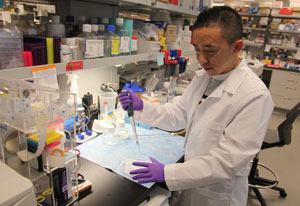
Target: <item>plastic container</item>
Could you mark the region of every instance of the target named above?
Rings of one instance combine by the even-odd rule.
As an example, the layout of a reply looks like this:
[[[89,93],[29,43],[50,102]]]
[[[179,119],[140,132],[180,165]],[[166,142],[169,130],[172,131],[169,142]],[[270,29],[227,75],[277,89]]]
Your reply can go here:
[[[115,109],[116,104],[116,100],[117,94],[114,92],[105,92],[100,94],[100,112],[103,113],[111,111]],[[104,106],[104,102],[108,102],[107,103],[106,109]]]
[[[65,36],[65,25],[60,23],[60,16],[53,16],[52,18],[53,22],[48,24],[47,25],[47,36],[50,37],[57,37],[64,38]]]
[[[144,93],[145,93],[146,89],[143,87],[138,84],[140,83],[131,82],[133,83],[126,83],[124,87],[123,86],[122,90],[129,90],[135,93],[141,98]]]
[[[123,120],[117,120],[116,123],[116,129],[114,133],[114,136],[117,138],[123,139],[127,139],[129,135],[128,129],[125,126],[125,120],[121,119]]]

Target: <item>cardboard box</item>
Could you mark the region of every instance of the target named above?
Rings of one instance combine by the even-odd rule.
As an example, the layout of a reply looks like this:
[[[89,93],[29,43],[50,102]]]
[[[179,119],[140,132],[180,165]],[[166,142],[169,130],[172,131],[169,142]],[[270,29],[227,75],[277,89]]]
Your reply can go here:
[[[268,14],[266,15],[270,14],[271,10],[270,8],[259,8],[258,13],[261,14]]]
[[[279,23],[277,22],[271,22],[270,25],[270,29],[275,30],[277,30],[279,26]]]
[[[157,0],[159,1],[169,3],[169,0]]]
[[[167,25],[167,29],[165,33],[165,35],[167,43],[172,42],[176,42],[177,32],[177,26],[175,25]]]

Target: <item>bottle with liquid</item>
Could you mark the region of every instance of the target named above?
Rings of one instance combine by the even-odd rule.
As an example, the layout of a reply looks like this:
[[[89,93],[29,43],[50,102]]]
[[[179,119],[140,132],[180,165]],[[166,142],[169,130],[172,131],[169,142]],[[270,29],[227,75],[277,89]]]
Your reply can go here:
[[[105,37],[104,54],[105,57],[114,56],[118,56],[120,53],[120,37],[114,33],[115,29],[115,26],[113,25],[108,25],[107,28],[107,33]]]
[[[82,31],[83,31],[83,24],[86,24],[86,16],[78,16],[77,21],[78,27],[79,25],[79,30]]]
[[[97,43],[95,34],[92,33],[92,25],[90,24],[83,24],[83,32],[78,36],[85,39],[84,42],[84,49],[85,47],[84,54],[84,58],[87,59],[93,58],[97,57]]]
[[[105,36],[106,32],[105,29],[105,25],[101,24],[99,24],[98,27],[98,31],[97,36]]]
[[[106,26],[108,26],[109,22],[109,18],[102,18],[101,21],[102,24]]]
[[[66,43],[69,47],[70,55],[70,61],[80,60],[79,59],[81,58],[78,55],[78,48],[76,44],[76,38],[66,38]]]
[[[104,55],[104,36],[100,35],[99,36],[98,30],[99,26],[97,24],[93,24],[92,27],[92,34],[93,34],[96,41],[97,48],[97,52],[96,57],[103,57]]]
[[[123,18],[116,18],[116,32],[115,32],[119,37],[120,35],[120,55],[129,55],[130,34],[131,33],[127,30],[123,28],[124,20]]]

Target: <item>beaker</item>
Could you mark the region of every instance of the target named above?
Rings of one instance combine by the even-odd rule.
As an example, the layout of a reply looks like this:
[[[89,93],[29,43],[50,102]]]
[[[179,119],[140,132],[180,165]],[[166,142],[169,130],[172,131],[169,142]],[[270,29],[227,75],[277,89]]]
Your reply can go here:
[[[113,135],[115,128],[113,125],[106,125],[104,129],[104,133],[102,135],[102,142],[107,145],[114,145],[118,143],[118,141]]]
[[[113,92],[105,92],[100,94],[100,112],[102,113],[106,113],[115,109],[117,93]],[[104,102],[107,102],[106,107],[105,109],[104,107]]]

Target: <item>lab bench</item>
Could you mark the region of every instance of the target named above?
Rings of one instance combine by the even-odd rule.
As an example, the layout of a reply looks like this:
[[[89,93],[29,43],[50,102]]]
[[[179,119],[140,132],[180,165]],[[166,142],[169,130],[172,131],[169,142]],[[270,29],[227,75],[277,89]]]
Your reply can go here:
[[[74,206],[78,206],[82,205],[87,206],[94,206],[98,205],[105,206],[135,206],[143,202],[151,191],[157,185],[154,185],[149,189],[140,185],[121,176],[92,162],[81,157],[79,160],[80,167],[79,171],[84,177],[86,179],[92,182],[92,188],[91,190],[80,193],[78,200],[71,205]]]

